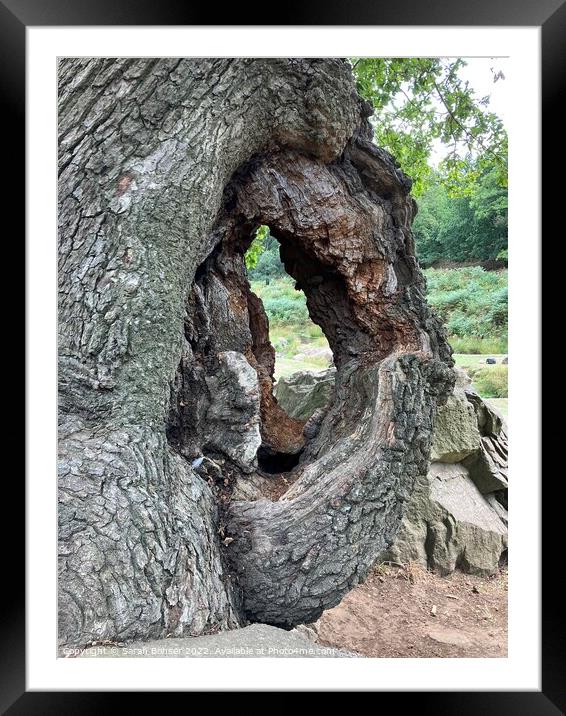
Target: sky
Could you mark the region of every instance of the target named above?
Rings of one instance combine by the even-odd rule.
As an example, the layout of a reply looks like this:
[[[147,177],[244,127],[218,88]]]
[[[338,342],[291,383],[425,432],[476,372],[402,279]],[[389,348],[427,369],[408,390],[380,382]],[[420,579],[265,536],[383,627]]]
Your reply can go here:
[[[505,76],[507,62],[506,58],[464,58],[468,64],[460,72],[460,76],[464,79],[468,80],[478,97],[490,95],[490,100],[489,109],[500,117],[507,128],[508,109],[507,106],[507,84],[505,79],[501,79],[494,83],[490,67],[493,67],[496,71],[501,70]]]

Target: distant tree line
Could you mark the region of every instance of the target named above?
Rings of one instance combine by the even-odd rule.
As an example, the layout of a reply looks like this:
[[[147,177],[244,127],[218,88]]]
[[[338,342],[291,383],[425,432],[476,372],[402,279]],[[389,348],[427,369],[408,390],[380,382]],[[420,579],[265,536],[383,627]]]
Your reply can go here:
[[[470,193],[462,196],[452,196],[442,181],[431,183],[418,201],[418,212],[413,225],[417,256],[421,264],[426,267],[444,262],[467,263],[497,262],[501,266],[507,265],[507,189],[499,184],[493,171],[488,171],[478,179]]]

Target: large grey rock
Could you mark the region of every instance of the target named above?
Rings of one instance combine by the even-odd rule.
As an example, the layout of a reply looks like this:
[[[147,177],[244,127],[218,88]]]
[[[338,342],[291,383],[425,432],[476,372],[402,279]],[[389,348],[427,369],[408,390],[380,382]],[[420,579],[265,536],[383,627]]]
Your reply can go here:
[[[289,631],[263,624],[253,624],[244,628],[222,632],[212,635],[196,637],[162,639],[143,642],[135,642],[121,646],[104,645],[89,647],[79,655],[84,658],[110,657],[115,658],[145,657],[152,658],[188,658],[193,657],[220,658],[224,657],[253,658],[261,657],[278,658],[356,657],[359,655],[318,645],[295,630]]]
[[[501,491],[507,491],[508,485],[507,462],[507,447],[500,438],[489,436],[481,437],[480,450],[463,461],[470,472],[470,476],[482,494],[488,494]]]
[[[389,560],[401,563],[416,562],[441,574],[449,574],[457,567],[474,574],[487,576],[496,572],[502,555],[507,548],[506,511],[500,503],[496,509],[478,489],[472,480],[466,467],[461,464],[432,463],[427,477],[418,479],[399,532],[391,548],[381,556],[381,561]]]
[[[486,495],[495,493],[504,506],[507,507],[508,467],[508,447],[507,430],[505,420],[499,412],[489,405],[472,389],[468,387],[466,391],[466,396],[475,411],[481,436],[481,442],[479,450],[465,459],[464,463],[469,470],[472,479],[482,494]]]
[[[275,395],[279,404],[292,417],[303,420],[308,419],[317,409],[322,408],[330,402],[334,389],[336,369],[332,367],[325,370],[315,372],[305,371],[298,371],[287,377],[278,379],[275,389]]]
[[[481,437],[478,425],[478,421],[474,407],[469,401],[466,394],[466,387],[469,379],[465,373],[459,369],[455,369],[457,378],[453,393],[448,399],[445,405],[438,406],[431,451],[431,461],[450,463],[456,463],[480,450]]]
[[[501,415],[487,404],[471,386],[468,375],[456,368],[456,386],[446,405],[439,408],[434,431],[432,461],[427,478],[418,478],[416,489],[410,499],[402,525],[393,545],[383,558],[403,563],[414,561],[443,574],[448,574],[457,567],[474,574],[487,575],[497,572],[501,558],[507,547],[507,438],[505,421]]]
[[[471,403],[475,411],[479,429],[482,436],[497,436],[506,432],[506,423],[504,417],[494,407],[484,400],[470,384],[465,384],[464,390],[467,400]]]

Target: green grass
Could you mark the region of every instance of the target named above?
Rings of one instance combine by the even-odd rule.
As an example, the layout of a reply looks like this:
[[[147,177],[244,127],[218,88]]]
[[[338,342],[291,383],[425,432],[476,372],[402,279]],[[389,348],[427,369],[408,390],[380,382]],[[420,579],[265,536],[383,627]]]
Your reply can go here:
[[[473,354],[490,355],[505,354],[507,350],[507,337],[478,338],[471,336],[463,337],[451,335],[447,338],[455,353],[462,354]]]
[[[485,365],[486,356],[495,358],[497,362],[496,365],[501,363],[506,354],[491,353],[485,354],[468,354],[454,353],[453,356],[456,365],[465,369],[472,368],[476,368]]]
[[[474,386],[482,397],[491,398],[508,398],[508,365],[486,365],[482,367],[468,369],[467,371],[471,378]]]
[[[489,355],[497,360],[497,364],[485,364],[486,355],[472,354],[454,354],[453,357],[456,365],[464,369],[468,374],[472,380],[472,385],[483,398],[503,399],[507,399],[508,395],[508,366],[500,363],[505,355],[493,353]]]
[[[306,348],[329,348],[328,342],[321,329],[310,321],[305,323],[297,324],[280,323],[273,319],[270,319],[270,340],[276,351],[278,353],[288,358],[292,358]]]
[[[282,324],[306,324],[310,322],[304,293],[294,289],[294,282],[289,276],[278,279],[271,279],[268,285],[263,281],[251,281],[251,288],[262,300],[265,309],[270,321]]]
[[[489,272],[478,266],[448,269],[428,269],[424,272],[427,280],[427,297],[429,304],[446,326],[450,343],[456,353],[505,353],[507,349],[507,270]]]
[[[328,367],[328,361],[319,358],[315,358],[303,360],[296,360],[291,358],[281,357],[276,360],[275,371],[275,378],[286,377],[298,371],[309,371],[313,372],[322,370]]]

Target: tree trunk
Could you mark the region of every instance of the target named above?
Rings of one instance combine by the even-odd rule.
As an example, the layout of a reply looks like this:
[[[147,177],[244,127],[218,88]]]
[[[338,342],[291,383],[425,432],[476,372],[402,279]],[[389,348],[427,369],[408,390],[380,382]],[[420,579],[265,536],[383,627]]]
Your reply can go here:
[[[341,60],[63,59],[59,68],[60,179],[59,184],[60,276],[59,327],[60,438],[59,527],[59,637],[62,645],[191,634],[238,626],[248,620],[290,625],[314,619],[362,579],[376,556],[393,540],[416,475],[426,475],[435,408],[453,386],[450,352],[442,328],[426,307],[423,278],[416,263],[410,225],[415,212],[409,181],[388,154],[372,145],[368,105],[356,95],[348,64]],[[280,244],[285,268],[305,292],[310,316],[328,336],[338,370],[334,404],[312,429],[286,415],[272,395],[274,354],[261,301],[249,289],[243,256],[259,224],[268,224]],[[297,464],[284,480],[261,469],[268,459],[281,465]],[[235,499],[234,488],[248,490],[254,501]]]

